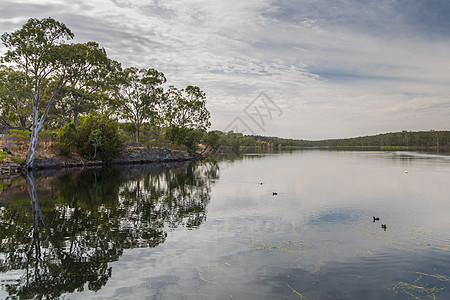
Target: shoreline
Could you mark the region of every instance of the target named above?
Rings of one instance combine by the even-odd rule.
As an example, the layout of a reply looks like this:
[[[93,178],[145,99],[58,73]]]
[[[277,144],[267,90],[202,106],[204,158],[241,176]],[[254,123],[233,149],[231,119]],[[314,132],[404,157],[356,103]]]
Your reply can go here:
[[[161,148],[125,148],[120,150],[119,154],[111,161],[107,163],[100,161],[94,161],[85,159],[78,154],[73,154],[71,158],[55,156],[51,158],[35,159],[34,164],[33,171],[42,170],[54,170],[75,168],[84,167],[98,167],[110,165],[132,165],[173,162],[192,161],[200,159],[200,157],[191,156],[186,150],[173,150]],[[6,162],[0,162],[0,177],[18,176],[22,174],[23,170],[23,165],[8,161]]]

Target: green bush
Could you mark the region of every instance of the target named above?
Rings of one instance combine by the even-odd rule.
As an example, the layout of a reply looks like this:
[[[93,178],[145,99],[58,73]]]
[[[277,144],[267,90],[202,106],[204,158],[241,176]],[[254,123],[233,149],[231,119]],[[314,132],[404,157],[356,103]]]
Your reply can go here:
[[[197,150],[197,146],[201,139],[203,135],[201,130],[187,128],[171,127],[166,128],[166,135],[174,144],[178,144],[184,146],[188,152],[193,153]]]
[[[6,190],[7,190],[8,186],[5,182],[1,181],[0,182],[0,192],[2,192]]]
[[[96,113],[91,113],[80,122],[77,132],[76,145],[80,152],[80,154],[89,159],[99,159],[105,162],[109,162],[117,155],[122,143],[118,131],[118,122],[107,118]]]
[[[41,131],[39,134],[40,138],[43,139],[50,140],[50,141],[54,140],[58,137],[59,131],[50,130],[46,131]]]
[[[30,138],[31,134],[31,132],[27,130],[11,129],[9,130],[9,134],[12,138],[13,137],[18,141],[28,140]]]
[[[12,161],[17,164],[20,164],[21,165],[25,163],[25,159],[20,157],[15,156],[11,156],[10,159]]]
[[[56,148],[60,155],[70,156],[71,155],[74,147],[75,147],[77,137],[77,133],[74,122],[69,122],[71,123],[68,123],[64,126],[60,128],[57,134],[57,137]]]
[[[220,136],[218,131],[209,131],[211,132],[204,133],[202,139],[203,144],[210,147],[215,151],[220,147]]]

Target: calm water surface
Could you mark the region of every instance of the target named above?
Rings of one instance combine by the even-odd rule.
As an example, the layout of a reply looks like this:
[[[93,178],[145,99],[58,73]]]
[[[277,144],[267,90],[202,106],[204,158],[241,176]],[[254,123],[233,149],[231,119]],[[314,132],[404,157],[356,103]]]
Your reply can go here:
[[[301,151],[289,153],[269,154],[249,154],[219,161],[100,169],[57,174],[36,173],[33,178],[4,181],[0,187],[0,278],[1,286],[0,297],[88,299],[450,299],[450,160],[448,156],[422,155],[404,152],[364,152]]]

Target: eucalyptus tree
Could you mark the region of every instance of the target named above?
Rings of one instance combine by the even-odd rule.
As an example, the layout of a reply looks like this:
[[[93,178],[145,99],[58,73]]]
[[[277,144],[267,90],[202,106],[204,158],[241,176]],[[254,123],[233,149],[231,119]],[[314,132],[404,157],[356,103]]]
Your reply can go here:
[[[73,118],[76,129],[77,125],[78,116],[91,110],[96,108],[101,95],[106,91],[110,89],[115,73],[119,71],[120,67],[119,63],[108,58],[105,49],[100,47],[95,41],[82,44],[74,44],[70,45],[74,54],[80,58],[80,62],[84,60],[84,64],[79,64],[74,66],[76,72],[84,76],[72,76],[68,78],[68,82],[62,89],[59,95],[55,101],[54,111],[61,119],[65,118],[68,120],[63,120],[63,124]]]
[[[67,81],[67,75],[70,64],[67,56],[70,56],[67,47],[62,47],[64,41],[72,39],[74,35],[64,24],[50,18],[40,20],[31,18],[20,30],[10,33],[4,33],[1,37],[2,42],[8,49],[2,61],[13,64],[16,69],[24,72],[26,79],[25,86],[30,88],[30,92],[31,104],[28,108],[32,117],[32,133],[29,148],[26,159],[26,168],[32,168],[39,133],[44,123],[45,119],[54,100],[58,93]],[[44,112],[40,112],[42,101],[41,97],[42,93],[43,85],[50,77],[55,75],[59,75],[59,80],[53,91],[50,99],[48,99]]]
[[[198,86],[188,86],[184,89],[180,90],[173,86],[170,86],[164,97],[162,112],[164,116],[165,125],[169,127],[181,128],[198,129],[205,130],[210,127],[210,114],[206,107],[206,95]]]
[[[168,90],[164,95],[164,100],[162,101],[161,112],[163,123],[166,127],[167,136],[173,141],[186,146],[188,150],[195,151],[202,135],[200,131],[204,131],[210,127],[210,114],[206,107],[206,95],[198,86],[188,86],[184,89],[180,90],[171,85]]]
[[[121,80],[116,87],[115,94],[116,97],[119,101],[123,119],[128,120],[134,124],[136,129],[136,142],[139,142],[139,136],[141,127],[144,122],[149,121],[156,117],[156,111],[163,94],[163,88],[160,86],[166,82],[164,74],[154,69],[139,69],[133,67],[124,69],[120,76]]]
[[[25,75],[25,85],[29,90],[28,98],[30,103],[28,107],[32,121],[32,130],[29,147],[26,158],[26,169],[32,169],[39,134],[54,102],[62,88],[72,80],[88,76],[98,62],[86,55],[88,49],[94,49],[99,47],[94,43],[89,43],[84,46],[77,44],[64,44],[68,40],[72,39],[74,35],[66,25],[51,18],[39,20],[32,18],[20,29],[12,33],[5,33],[1,36],[1,40],[8,50],[1,61],[11,64],[15,70],[22,71]]]

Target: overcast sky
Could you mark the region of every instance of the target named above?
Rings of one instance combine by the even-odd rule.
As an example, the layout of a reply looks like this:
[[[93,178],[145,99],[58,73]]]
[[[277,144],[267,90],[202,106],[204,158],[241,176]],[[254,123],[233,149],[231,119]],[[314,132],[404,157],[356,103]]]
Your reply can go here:
[[[18,30],[28,19],[51,17],[66,24],[75,35],[75,42],[96,41],[106,49],[110,58],[120,61],[124,67],[154,68],[164,73],[169,83],[181,88],[190,85],[198,85],[207,95],[207,106],[211,113],[212,129],[224,130],[233,129],[239,132],[304,139],[318,139],[360,136],[403,130],[450,130],[450,0],[230,0],[224,1],[196,0],[0,0],[0,33]],[[0,52],[5,50],[2,44]]]

